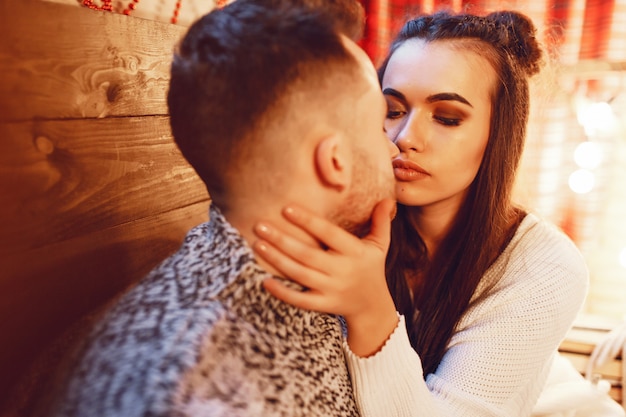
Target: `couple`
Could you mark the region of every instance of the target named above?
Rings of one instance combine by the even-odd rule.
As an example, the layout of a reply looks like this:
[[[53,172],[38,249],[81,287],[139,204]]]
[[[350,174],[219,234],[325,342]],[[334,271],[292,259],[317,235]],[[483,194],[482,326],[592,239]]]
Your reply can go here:
[[[528,111],[528,78],[537,71],[541,55],[530,20],[519,14],[504,11],[484,17],[441,14],[419,17],[406,23],[377,75],[369,59],[350,37],[362,27],[362,15],[325,10],[342,2],[238,0],[203,17],[191,26],[174,57],[168,98],[173,134],[182,152],[205,183],[212,199],[209,222],[190,230],[179,251],[158,266],[115,304],[94,328],[60,390],[54,416],[528,416],[549,373],[553,355],[584,300],[588,275],[580,254],[565,236],[511,202],[511,187],[523,147]]]

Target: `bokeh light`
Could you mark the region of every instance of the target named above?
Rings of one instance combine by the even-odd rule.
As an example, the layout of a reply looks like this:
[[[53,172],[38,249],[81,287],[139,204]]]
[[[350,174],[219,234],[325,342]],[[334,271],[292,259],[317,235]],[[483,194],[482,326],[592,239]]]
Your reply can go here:
[[[572,173],[569,178],[569,186],[574,193],[583,194],[590,192],[593,188],[595,184],[595,178],[594,174],[590,171],[586,169],[579,169]]]

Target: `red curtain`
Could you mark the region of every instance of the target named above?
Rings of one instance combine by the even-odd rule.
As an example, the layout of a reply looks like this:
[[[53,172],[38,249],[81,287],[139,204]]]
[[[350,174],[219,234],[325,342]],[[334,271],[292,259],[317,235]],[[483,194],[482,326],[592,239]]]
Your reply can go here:
[[[465,11],[481,15],[494,10],[510,8],[524,12],[527,5],[526,1],[488,0],[360,0],[366,11],[367,18],[365,32],[361,45],[376,65],[384,58],[390,42],[401,26],[408,18],[423,13],[428,13],[438,10],[445,9],[458,12]],[[601,58],[606,49],[611,30],[614,7],[614,0],[587,0],[583,3],[575,0],[544,0],[533,2],[533,8],[540,11],[533,18],[541,17],[541,21],[535,22],[539,28],[544,27],[546,46],[552,53],[564,43],[572,21],[576,16],[575,9],[584,8],[583,30],[579,52],[579,59]]]
[[[367,18],[364,38],[361,45],[375,64],[379,64],[385,56],[389,44],[404,22],[410,18],[417,15],[443,9],[458,11],[465,10],[478,14],[484,13],[484,1],[480,0],[394,0],[360,0],[366,11]]]

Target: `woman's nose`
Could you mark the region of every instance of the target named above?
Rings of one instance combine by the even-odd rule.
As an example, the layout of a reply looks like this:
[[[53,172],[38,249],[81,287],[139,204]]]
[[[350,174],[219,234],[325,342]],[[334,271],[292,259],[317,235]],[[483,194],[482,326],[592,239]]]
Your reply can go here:
[[[410,115],[401,126],[399,126],[398,132],[393,141],[398,147],[401,152],[413,151],[416,152],[424,152],[427,144],[426,133],[423,128],[423,124],[419,123],[418,115]]]

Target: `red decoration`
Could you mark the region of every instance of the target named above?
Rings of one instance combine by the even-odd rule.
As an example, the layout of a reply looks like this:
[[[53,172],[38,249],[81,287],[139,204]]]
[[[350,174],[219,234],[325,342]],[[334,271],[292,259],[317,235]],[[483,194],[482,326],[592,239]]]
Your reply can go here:
[[[80,0],[82,5],[83,6],[93,10],[102,11],[106,11],[113,12],[112,0],[102,0],[101,5],[96,5],[93,0]],[[127,7],[120,13],[126,15],[130,15],[136,8],[140,0],[133,0],[128,3]],[[177,0],[176,3],[171,20],[173,24],[177,23],[180,10],[182,4],[182,0]],[[220,2],[225,4],[227,2],[218,0],[218,5]]]
[[[171,22],[172,24],[176,24],[177,22],[180,9],[182,2],[182,0],[177,0],[176,3],[172,18],[171,17]]]
[[[136,9],[137,2],[138,4],[140,0],[132,0],[128,5],[123,11],[123,14],[128,15],[130,15],[131,12]]]
[[[94,4],[92,0],[82,0],[82,5],[89,8],[93,10],[106,11],[113,11],[112,0],[102,0],[102,5],[100,6]]]
[[[112,4],[113,0],[101,0],[101,5],[96,5],[93,0],[79,0],[83,6],[93,10],[114,12]],[[176,0],[175,6],[170,22],[173,24],[177,24],[179,15],[182,3],[183,0]],[[124,10],[118,13],[126,15],[130,15],[136,8],[140,0],[131,0],[128,4]],[[228,0],[215,0],[215,7],[219,9],[224,7],[228,4]]]

